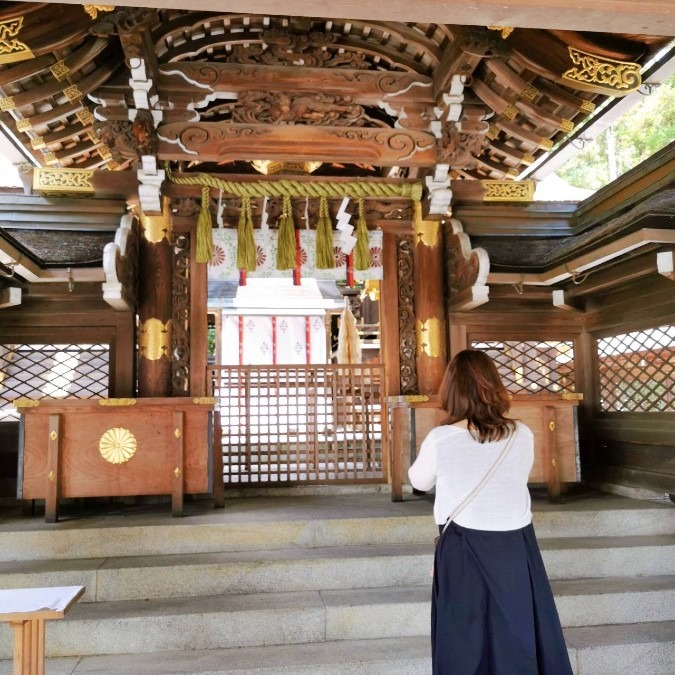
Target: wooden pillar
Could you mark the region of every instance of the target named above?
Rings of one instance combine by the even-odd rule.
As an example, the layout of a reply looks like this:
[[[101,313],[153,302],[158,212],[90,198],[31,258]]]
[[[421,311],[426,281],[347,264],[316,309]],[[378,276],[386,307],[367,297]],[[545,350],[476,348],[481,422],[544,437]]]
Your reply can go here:
[[[416,338],[417,344],[416,362],[419,394],[436,394],[447,364],[447,354],[445,330],[445,306],[443,294],[443,282],[442,233],[440,221],[421,220],[421,205],[416,204],[416,214],[414,230],[414,299]]]
[[[171,215],[168,198],[164,198],[162,215],[141,215],[141,236],[139,246],[139,295],[138,310],[139,317],[138,336],[139,353],[138,358],[138,396],[143,397],[169,397],[172,392],[171,341],[172,331],[172,290],[173,248],[171,242]]]

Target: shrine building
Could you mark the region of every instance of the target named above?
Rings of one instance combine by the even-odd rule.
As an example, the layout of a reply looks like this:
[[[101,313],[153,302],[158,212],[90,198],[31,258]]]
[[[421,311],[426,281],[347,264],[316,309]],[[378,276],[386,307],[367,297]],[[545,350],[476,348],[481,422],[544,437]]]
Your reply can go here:
[[[512,400],[512,412],[535,434],[535,463],[530,477],[538,529],[577,674],[618,675],[627,661],[643,659],[635,675],[675,673],[675,324],[675,138],[675,97],[668,98],[656,114],[664,141],[626,167],[615,159],[622,140],[610,133],[625,113],[654,99],[675,77],[675,5],[669,0],[540,3],[533,0],[355,3],[180,0],[100,5],[47,2],[0,2],[0,370],[0,588],[80,584],[89,589],[70,619],[48,627],[47,655],[78,672],[231,672],[302,672],[427,673],[424,544],[432,539],[430,500],[407,485],[407,469],[440,414],[437,389],[450,358],[465,348],[483,349],[495,360]],[[555,172],[609,129],[602,152],[612,166],[603,186],[569,186]],[[279,593],[276,618],[245,624],[244,613],[266,611],[268,593]],[[322,624],[308,617],[312,593],[321,594]],[[195,582],[228,568],[234,581]],[[11,658],[9,634],[0,633],[0,659]],[[371,542],[355,525],[358,520],[383,534]],[[258,576],[266,565],[280,586]],[[189,665],[196,649],[206,665]],[[135,636],[147,624],[147,643]],[[354,582],[363,566],[368,581]],[[106,567],[120,574],[107,582]]]

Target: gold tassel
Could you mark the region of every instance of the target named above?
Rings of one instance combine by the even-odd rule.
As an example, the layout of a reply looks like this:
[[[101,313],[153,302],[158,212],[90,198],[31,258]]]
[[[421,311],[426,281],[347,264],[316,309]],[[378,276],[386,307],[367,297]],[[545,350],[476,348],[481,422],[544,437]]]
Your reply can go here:
[[[196,253],[195,260],[199,263],[207,263],[211,262],[213,254],[212,225],[210,210],[210,187],[203,186],[201,192],[201,207],[197,222],[196,235]]]
[[[248,272],[255,271],[256,267],[256,247],[253,232],[253,227],[251,215],[250,197],[243,197],[242,200],[238,225],[237,250],[237,265],[239,269],[243,269]]]
[[[333,269],[335,266],[335,261],[333,249],[333,236],[332,225],[329,217],[327,199],[321,196],[320,201],[319,216],[317,224],[316,239],[316,269]]]
[[[284,195],[283,200],[283,208],[281,217],[278,228],[276,269],[281,270],[294,269],[296,264],[296,248],[295,229],[292,210],[291,196]]]
[[[370,266],[370,252],[368,238],[368,232],[364,212],[364,204],[363,199],[359,199],[358,204],[358,215],[356,236],[357,240],[354,259],[355,263],[355,269],[360,270],[367,270]]]

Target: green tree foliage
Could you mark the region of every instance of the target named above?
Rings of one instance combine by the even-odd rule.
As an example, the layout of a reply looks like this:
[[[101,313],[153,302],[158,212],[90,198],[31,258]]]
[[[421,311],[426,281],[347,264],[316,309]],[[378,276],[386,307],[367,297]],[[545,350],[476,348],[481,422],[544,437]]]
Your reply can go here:
[[[598,189],[611,181],[614,175],[620,175],[670,143],[675,139],[675,76],[673,76],[638,104],[630,110],[557,171],[557,175],[576,187]]]

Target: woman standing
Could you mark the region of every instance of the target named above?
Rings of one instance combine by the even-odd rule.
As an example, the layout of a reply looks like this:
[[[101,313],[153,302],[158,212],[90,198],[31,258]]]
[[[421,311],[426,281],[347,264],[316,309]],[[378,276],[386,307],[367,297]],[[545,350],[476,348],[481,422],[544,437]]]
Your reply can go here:
[[[457,354],[448,367],[439,391],[441,405],[448,415],[442,424],[431,431],[423,442],[418,457],[408,472],[412,486],[425,491],[436,485],[434,516],[442,534],[435,551],[432,602],[432,659],[434,675],[573,675],[551,589],[531,524],[531,505],[527,482],[534,458],[533,434],[528,427],[505,416],[510,408],[508,395],[492,360],[482,351],[465,350]],[[443,532],[444,524],[455,511],[452,521]]]

